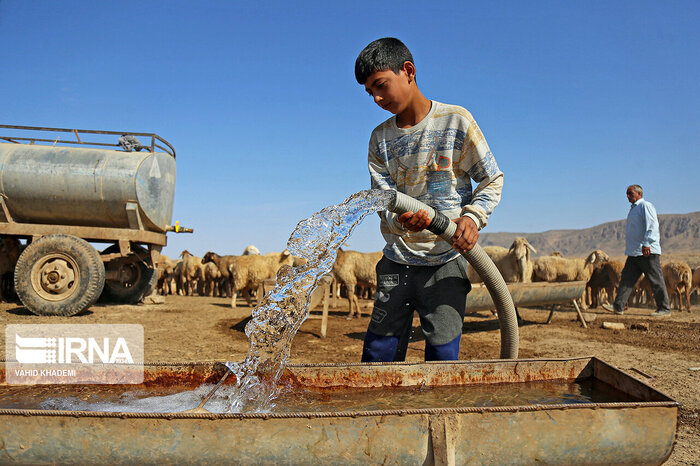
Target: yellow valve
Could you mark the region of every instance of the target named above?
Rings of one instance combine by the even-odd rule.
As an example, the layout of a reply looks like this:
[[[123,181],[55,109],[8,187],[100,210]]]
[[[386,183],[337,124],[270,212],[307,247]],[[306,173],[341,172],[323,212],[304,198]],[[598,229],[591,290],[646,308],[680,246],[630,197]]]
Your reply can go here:
[[[179,221],[176,221],[175,224],[175,231],[176,233],[179,232]]]

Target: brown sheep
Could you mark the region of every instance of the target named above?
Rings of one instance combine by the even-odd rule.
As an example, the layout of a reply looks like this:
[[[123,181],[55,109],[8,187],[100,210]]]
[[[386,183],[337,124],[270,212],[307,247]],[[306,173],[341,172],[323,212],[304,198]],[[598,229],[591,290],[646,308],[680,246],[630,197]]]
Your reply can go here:
[[[232,290],[233,277],[230,271],[231,266],[239,256],[229,255],[221,256],[213,252],[209,251],[202,257],[202,264],[210,263],[214,263],[219,270],[225,286],[226,293],[226,297],[231,297]]]
[[[10,237],[4,237],[0,245],[0,301],[4,302],[7,294],[13,289],[13,285],[12,281],[8,282],[5,281],[5,276],[8,275],[14,274],[15,267],[18,259],[24,247],[21,244],[16,238]]]
[[[654,302],[654,295],[653,290],[651,284],[645,275],[641,275],[636,284],[632,294],[630,298],[635,306],[639,306],[644,305],[648,307],[652,307],[650,303]]]
[[[698,267],[693,273],[692,282],[691,293],[694,289],[696,293],[700,293],[700,267]]]
[[[587,285],[587,303],[591,304],[594,309],[602,300],[600,299],[603,291],[607,296],[607,300],[609,303],[615,298],[615,294],[620,282],[622,269],[624,268],[624,263],[617,261],[609,260],[602,263],[599,268],[594,270]]]
[[[602,267],[595,269],[586,285],[586,303],[593,309],[597,308],[599,304],[604,303],[603,294],[609,301],[610,295],[607,291],[610,284],[610,281],[607,273],[603,271]]]
[[[332,271],[337,282],[345,286],[348,294],[349,312],[347,318],[350,319],[354,315],[361,318],[361,309],[359,305],[359,301],[355,293],[356,285],[361,285],[370,287],[376,290],[377,283],[376,270],[376,266],[382,256],[382,252],[364,253],[356,251],[346,251],[339,249],[337,255]]]
[[[172,260],[167,256],[160,254],[156,263],[156,267],[158,272],[157,289],[162,295],[172,294],[172,282],[175,272],[176,262]]]
[[[678,307],[682,312],[684,301],[688,312],[691,312],[689,295],[692,284],[692,271],[687,263],[683,261],[672,261],[662,265],[662,271],[668,294],[670,300],[677,296],[679,302]]]

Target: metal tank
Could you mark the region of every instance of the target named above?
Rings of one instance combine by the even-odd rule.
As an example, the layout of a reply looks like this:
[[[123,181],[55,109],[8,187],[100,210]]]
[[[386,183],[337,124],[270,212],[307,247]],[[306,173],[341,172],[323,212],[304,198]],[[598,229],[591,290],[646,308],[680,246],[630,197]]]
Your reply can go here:
[[[0,194],[15,222],[113,228],[138,228],[130,218],[128,211],[137,207],[144,229],[159,232],[165,232],[172,219],[176,172],[174,156],[160,152],[126,152],[97,148],[56,147],[22,144],[0,144]]]
[[[154,133],[142,133],[1,125],[0,142],[0,246],[14,267],[14,287],[22,303],[34,314],[71,316],[85,310],[100,298],[121,303],[136,303],[152,292],[157,279],[155,268],[160,251],[166,244],[166,232],[192,233],[191,229],[171,225],[176,177],[175,150],[169,143]],[[104,250],[97,251],[90,242],[109,244]],[[21,238],[27,241],[26,245],[19,245]],[[148,142],[143,145],[136,136]]]

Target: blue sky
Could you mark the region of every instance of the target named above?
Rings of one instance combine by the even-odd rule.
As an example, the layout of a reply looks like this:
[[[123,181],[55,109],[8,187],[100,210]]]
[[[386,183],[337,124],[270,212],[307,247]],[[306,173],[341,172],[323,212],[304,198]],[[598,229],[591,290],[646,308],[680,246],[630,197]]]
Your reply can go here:
[[[222,254],[240,254],[246,245],[255,244],[263,253],[282,250],[296,222],[369,186],[365,155],[370,131],[390,115],[375,105],[353,78],[354,59],[366,44],[379,37],[396,36],[405,42],[415,57],[419,87],[428,98],[467,107],[476,118],[505,176],[504,196],[484,232],[537,232],[551,229],[584,228],[626,217],[628,206],[624,193],[627,184],[639,183],[660,214],[700,211],[697,186],[700,175],[700,1],[651,1],[347,2],[121,1],[117,2],[0,0],[0,53],[3,65],[0,75],[0,122],[11,124],[158,133],[176,147],[178,173],[174,218],[196,230],[194,235],[170,235],[165,253],[173,257],[185,248],[200,256],[209,249]],[[383,245],[375,216],[368,218],[349,241],[350,249],[378,251]]]

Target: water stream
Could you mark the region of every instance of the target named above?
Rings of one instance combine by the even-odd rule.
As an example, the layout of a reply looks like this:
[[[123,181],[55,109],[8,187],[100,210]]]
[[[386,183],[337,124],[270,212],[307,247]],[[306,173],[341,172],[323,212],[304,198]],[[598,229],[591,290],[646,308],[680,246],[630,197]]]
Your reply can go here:
[[[250,344],[249,352],[243,361],[226,363],[227,367],[235,374],[237,381],[235,388],[230,394],[226,412],[266,412],[271,410],[280,390],[277,383],[289,359],[291,344],[298,330],[309,315],[309,301],[321,277],[330,272],[336,259],[337,251],[366,216],[375,211],[386,210],[393,197],[393,191],[365,190],[348,197],[343,203],[327,207],[298,224],[288,240],[287,248],[293,255],[308,260],[305,264],[297,266],[284,266],[278,271],[276,285],[273,290],[265,294],[260,303],[252,312],[252,318],[245,328]]]

